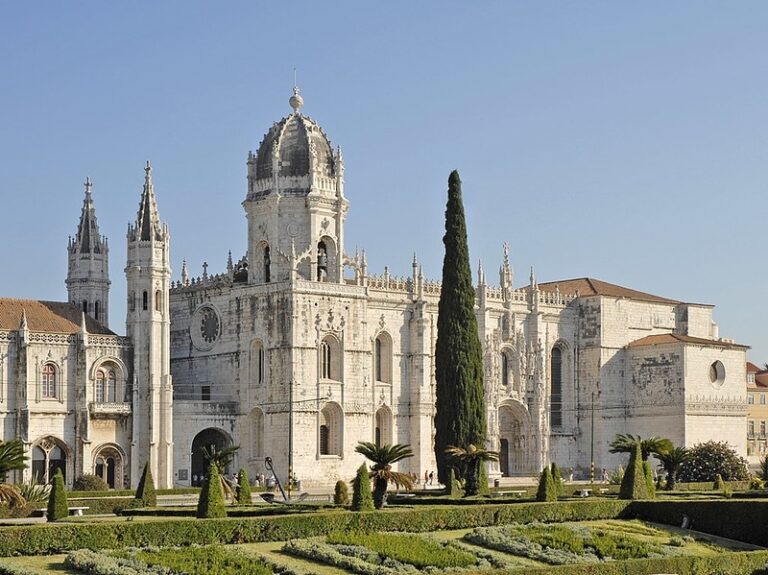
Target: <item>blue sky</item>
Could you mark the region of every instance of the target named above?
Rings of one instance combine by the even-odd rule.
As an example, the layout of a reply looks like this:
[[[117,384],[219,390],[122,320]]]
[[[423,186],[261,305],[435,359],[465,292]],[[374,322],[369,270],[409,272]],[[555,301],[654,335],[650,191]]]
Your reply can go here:
[[[346,249],[366,248],[370,271],[408,275],[414,250],[429,277],[440,278],[444,205],[449,171],[459,169],[463,180],[472,260],[482,260],[490,280],[495,280],[505,240],[510,243],[516,286],[525,284],[532,264],[540,281],[588,276],[668,297],[714,304],[721,335],[752,346],[749,359],[768,362],[762,223],[768,210],[768,4],[761,2],[289,2],[51,2],[0,3],[0,242],[0,296],[65,300],[66,240],[76,229],[86,176],[92,176],[99,224],[111,243],[112,328],[124,332],[125,229],[136,216],[145,160],[152,160],[161,217],[170,224],[175,279],[186,256],[195,275],[206,260],[212,272],[223,271],[229,249],[236,258],[245,253],[245,160],[272,123],[290,111],[287,103],[296,66],[307,113],[319,122],[345,155],[347,195],[352,205],[346,230]]]

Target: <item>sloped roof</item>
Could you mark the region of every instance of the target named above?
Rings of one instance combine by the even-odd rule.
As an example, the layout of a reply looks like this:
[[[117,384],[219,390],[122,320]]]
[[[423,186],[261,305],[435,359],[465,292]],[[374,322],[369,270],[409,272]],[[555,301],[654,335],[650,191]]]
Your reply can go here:
[[[768,370],[761,370],[761,372],[755,375],[755,386],[758,387],[764,388],[768,387]]]
[[[746,369],[747,373],[757,373],[763,371],[762,369],[751,362],[747,362],[746,365]]]
[[[650,294],[627,288],[600,280],[586,277],[566,280],[542,283],[538,284],[539,290],[550,292],[554,292],[559,288],[560,292],[565,295],[575,294],[578,290],[579,296],[593,296],[597,295],[631,299],[642,301],[672,304],[678,304],[682,302]]]
[[[0,298],[0,330],[7,331],[13,331],[18,330],[21,322],[22,312],[26,313],[28,329],[33,332],[72,334],[80,332],[82,312],[78,306],[65,302],[58,302],[4,298]],[[90,316],[86,315],[86,328],[90,334],[111,335],[117,335]]]
[[[678,334],[668,334],[651,335],[629,343],[627,347],[639,347],[675,343],[679,343],[708,346],[716,347],[737,348],[748,349],[749,346],[721,340],[716,340],[701,338]]]

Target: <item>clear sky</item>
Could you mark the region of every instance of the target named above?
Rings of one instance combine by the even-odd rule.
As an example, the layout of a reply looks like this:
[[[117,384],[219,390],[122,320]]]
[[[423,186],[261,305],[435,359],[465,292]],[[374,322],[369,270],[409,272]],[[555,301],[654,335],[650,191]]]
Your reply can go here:
[[[111,327],[123,334],[125,311],[125,230],[136,217],[146,160],[151,160],[161,216],[171,229],[174,279],[178,279],[184,256],[195,276],[207,260],[212,274],[224,270],[228,249],[237,260],[246,251],[245,161],[272,123],[287,114],[295,66],[308,113],[344,151],[347,195],[351,203],[346,232],[346,249],[366,248],[370,272],[407,275],[415,250],[428,278],[440,279],[443,219],[448,173],[457,168],[462,177],[472,260],[481,261],[494,284],[505,240],[510,243],[516,286],[525,285],[532,264],[540,282],[588,276],[671,298],[714,304],[721,335],[752,346],[749,357],[758,364],[768,360],[764,222],[768,203],[768,2],[358,2],[162,1],[2,2],[0,15],[0,296],[66,300],[66,238],[76,232],[86,175],[92,177],[100,230],[111,240]]]

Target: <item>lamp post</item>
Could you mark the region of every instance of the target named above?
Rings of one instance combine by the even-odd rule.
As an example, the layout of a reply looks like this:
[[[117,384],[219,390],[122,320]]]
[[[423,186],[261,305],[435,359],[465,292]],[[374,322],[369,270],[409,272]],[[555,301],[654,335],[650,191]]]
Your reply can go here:
[[[293,385],[294,381],[292,376],[289,382],[289,394],[288,409],[289,413],[288,436],[288,469],[287,486],[288,498],[290,499],[293,486]]]
[[[591,462],[590,471],[591,479],[591,483],[594,483],[595,477],[594,452],[595,435],[594,418],[594,414],[595,408],[594,404],[595,396],[594,390],[591,395],[591,458],[590,456]]]

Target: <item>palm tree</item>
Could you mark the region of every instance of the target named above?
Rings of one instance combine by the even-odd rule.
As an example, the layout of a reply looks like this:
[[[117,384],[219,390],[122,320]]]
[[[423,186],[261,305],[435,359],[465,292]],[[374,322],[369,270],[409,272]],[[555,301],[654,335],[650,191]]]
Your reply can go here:
[[[691,454],[686,447],[676,447],[670,450],[660,453],[654,453],[654,455],[661,463],[667,474],[667,479],[666,490],[674,490],[677,472],[681,465],[686,462],[691,458]]]
[[[611,448],[609,453],[631,453],[632,449],[635,444],[640,444],[642,461],[647,461],[651,454],[659,454],[673,450],[673,444],[669,439],[657,437],[643,439],[639,436],[634,436],[631,434],[617,434],[615,438],[610,444]]]
[[[240,446],[232,446],[218,450],[213,443],[208,447],[203,447],[202,452],[206,469],[212,464],[216,466],[219,473],[219,478],[224,495],[231,498],[235,498],[235,490],[228,480],[225,475],[227,469],[232,462],[235,454]]]
[[[454,446],[450,446],[445,450],[449,458],[460,463],[465,471],[465,496],[470,496],[477,495],[479,491],[479,486],[480,466],[483,462],[490,461],[497,461],[499,457],[498,452],[490,451],[484,448],[470,444],[466,449]]]
[[[19,439],[14,439],[9,441],[4,441],[0,440],[0,483],[4,483],[8,472],[12,470],[20,470],[25,469],[27,457],[24,453],[23,442]]]
[[[392,464],[409,457],[414,456],[410,446],[401,444],[389,445],[379,445],[369,442],[359,442],[355,450],[373,463],[369,475],[374,482],[374,488],[373,495],[375,508],[380,510],[383,505],[389,481],[395,484],[398,488],[403,487],[410,490],[413,486],[413,480],[409,474],[392,470]]]

